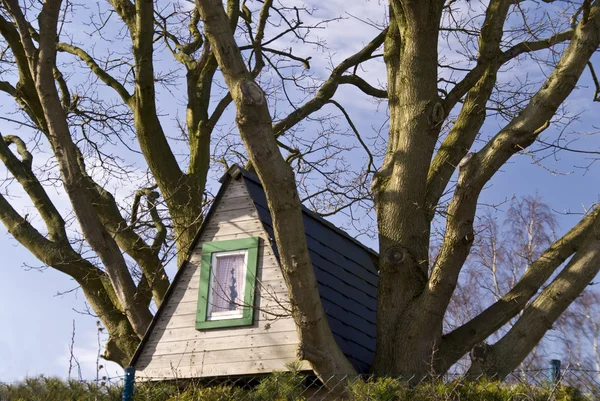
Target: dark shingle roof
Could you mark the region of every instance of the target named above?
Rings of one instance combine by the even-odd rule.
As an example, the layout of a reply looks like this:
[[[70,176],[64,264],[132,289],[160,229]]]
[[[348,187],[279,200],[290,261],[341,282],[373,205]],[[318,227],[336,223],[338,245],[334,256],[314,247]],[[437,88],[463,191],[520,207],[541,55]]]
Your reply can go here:
[[[319,291],[327,318],[337,343],[359,372],[366,372],[371,364],[375,353],[376,304],[378,275],[372,260],[377,258],[377,253],[359,242],[346,233],[307,209],[303,207],[303,219],[309,252],[319,286]],[[265,194],[258,177],[241,168],[237,168],[244,180],[265,229],[269,235],[274,252],[278,256],[277,246],[274,239],[271,217],[268,208]]]

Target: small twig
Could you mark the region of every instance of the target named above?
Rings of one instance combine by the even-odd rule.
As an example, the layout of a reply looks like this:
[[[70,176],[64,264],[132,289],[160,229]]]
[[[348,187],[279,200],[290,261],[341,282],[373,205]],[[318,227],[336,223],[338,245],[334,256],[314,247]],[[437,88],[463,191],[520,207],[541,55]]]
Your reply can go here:
[[[74,347],[76,330],[75,321],[73,318],[72,325],[72,332],[71,341],[69,347],[70,358],[69,359],[68,377],[70,380],[73,367],[73,363],[77,366],[78,376],[78,380],[82,380],[82,376],[81,367],[80,363],[74,354]]]
[[[595,70],[590,60],[587,64],[590,70],[595,87],[595,92],[593,97],[593,101],[596,102],[600,102],[600,83],[596,74]]]
[[[369,159],[369,170],[373,172],[378,171],[374,164],[374,159],[372,154],[369,148],[362,138],[356,127],[351,119],[349,115],[346,111],[337,101],[331,99],[327,102],[334,105],[341,111],[357,138],[357,139],[367,154]]]

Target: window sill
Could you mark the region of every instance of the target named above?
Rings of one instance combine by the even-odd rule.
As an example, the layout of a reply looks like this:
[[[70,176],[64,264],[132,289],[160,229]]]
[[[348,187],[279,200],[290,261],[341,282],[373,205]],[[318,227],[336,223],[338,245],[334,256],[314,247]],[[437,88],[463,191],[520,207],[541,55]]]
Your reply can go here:
[[[201,330],[201,329],[222,328],[232,327],[249,326],[253,324],[253,316],[248,316],[246,317],[237,318],[229,319],[211,320],[203,321],[196,321],[196,329]]]

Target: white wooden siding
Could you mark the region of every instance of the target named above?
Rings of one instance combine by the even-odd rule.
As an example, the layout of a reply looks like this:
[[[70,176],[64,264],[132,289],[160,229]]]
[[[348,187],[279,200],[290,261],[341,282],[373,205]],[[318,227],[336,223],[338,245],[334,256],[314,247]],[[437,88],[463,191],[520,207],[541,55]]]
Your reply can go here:
[[[286,311],[288,301],[286,287],[276,258],[273,253],[253,203],[249,196],[242,180],[231,180],[229,185],[207,224],[194,251],[180,276],[177,286],[163,307],[161,314],[147,340],[136,364],[136,379],[141,380],[156,380],[180,378],[267,373],[276,370],[285,370],[285,365],[296,360],[296,351],[298,340],[293,321]],[[261,237],[258,256],[256,307],[253,326],[196,330],[195,323],[199,281],[202,243],[215,241],[254,237]]]

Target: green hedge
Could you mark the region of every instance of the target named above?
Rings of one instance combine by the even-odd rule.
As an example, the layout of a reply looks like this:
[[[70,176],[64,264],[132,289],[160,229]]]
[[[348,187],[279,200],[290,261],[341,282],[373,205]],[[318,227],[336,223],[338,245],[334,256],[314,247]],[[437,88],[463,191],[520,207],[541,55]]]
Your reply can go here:
[[[98,384],[94,382],[81,382],[73,380],[66,381],[56,378],[42,377],[28,378],[21,382],[10,384],[0,384],[0,401],[110,401],[121,401],[121,388],[117,386]]]
[[[410,387],[400,380],[388,378],[366,380],[358,379],[348,382],[347,392],[342,399],[350,401],[507,401],[582,401],[592,399],[586,397],[573,387],[561,386],[555,388],[520,384],[512,385],[487,381],[470,382],[461,380],[448,383],[438,382],[425,382],[415,387]],[[307,389],[303,376],[286,373],[276,373],[244,387],[224,384],[205,386],[193,382],[167,383],[136,383],[134,401],[237,401],[241,400],[256,401],[271,400],[275,401],[304,400],[314,388]],[[13,384],[0,384],[0,401],[121,401],[121,387],[116,385],[64,381],[56,378],[36,377]]]
[[[362,400],[411,401],[539,401],[584,401],[589,400],[573,387],[559,386],[555,388],[521,384],[512,385],[482,380],[474,382],[461,380],[448,383],[444,383],[440,381],[425,382],[413,388],[396,379],[384,378],[365,381],[354,381],[348,388],[349,395],[348,399],[354,401]]]

